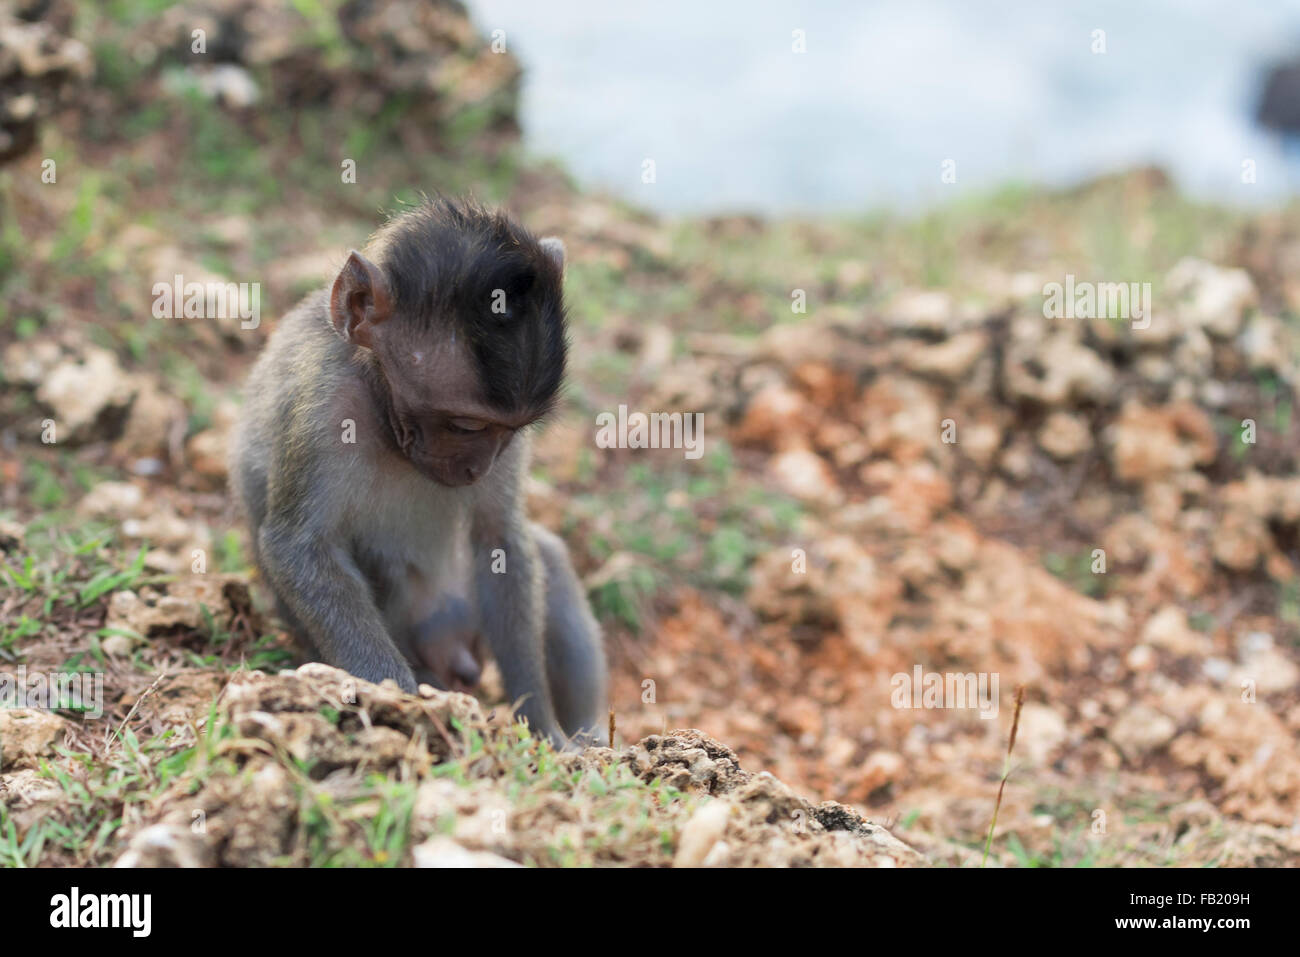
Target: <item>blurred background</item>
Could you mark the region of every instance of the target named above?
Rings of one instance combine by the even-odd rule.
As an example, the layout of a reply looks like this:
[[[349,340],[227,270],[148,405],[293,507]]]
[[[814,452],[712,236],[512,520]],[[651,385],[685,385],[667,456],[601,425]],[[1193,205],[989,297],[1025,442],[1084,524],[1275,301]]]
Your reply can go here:
[[[1282,140],[1254,122],[1269,68],[1296,55],[1300,39],[1300,4],[1280,1],[1246,17],[1213,0],[1047,5],[1017,0],[988,7],[953,2],[662,3],[650,10],[579,0],[558,11],[517,0],[481,0],[470,11],[484,32],[501,29],[526,69],[521,106],[525,145],[539,154],[557,156],[583,181],[660,211],[842,212],[848,209],[915,208],[947,198],[938,174],[942,159],[958,161],[955,192],[980,191],[1014,182],[1057,186],[1136,165],[1160,164],[1193,196],[1236,204],[1274,202],[1290,194],[1298,181],[1287,169]],[[655,157],[660,175],[653,189],[641,188],[640,162]],[[1258,163],[1258,183],[1244,189],[1239,172],[1247,156]],[[792,55],[795,30],[804,31],[804,55]]]
[[[1297,70],[1272,71],[1300,53],[1300,4],[1092,3],[539,4],[484,0],[0,0],[0,667],[103,673],[107,719],[137,736],[129,754],[67,708],[0,758],[0,862],[108,864],[141,827],[187,812],[189,794],[237,836],[206,848],[219,863],[405,863],[417,834],[395,825],[375,849],[375,807],[391,809],[401,781],[362,771],[350,740],[332,752],[348,783],[346,826],[330,829],[343,797],[276,770],[257,791],[233,771],[192,764],[195,715],[206,716],[234,671],[291,668],[303,659],[267,609],[227,490],[225,456],[245,374],[281,314],[327,281],[388,213],[436,190],[504,205],[538,233],[563,237],[573,345],[564,410],[537,439],[529,512],[565,537],[607,638],[620,745],[672,728],[699,728],[720,743],[688,754],[673,786],[716,785],[709,761],[771,772],[803,796],[849,803],[939,864],[978,865],[1003,764],[1016,686],[1026,687],[1011,777],[990,860],[1002,866],[1277,866],[1300,857],[1300,426],[1294,413],[1300,352],[1300,220],[1290,131],[1300,126]],[[680,800],[627,789],[589,814],[553,797],[528,805],[507,836],[456,837],[524,863],[669,863]],[[595,416],[620,407],[703,414],[705,454],[597,447]],[[258,285],[262,317],[156,318],[153,288],[174,278]],[[923,671],[998,676],[1000,712],[896,706],[892,679]],[[814,863],[808,842],[766,825],[789,816],[781,797],[753,828],[729,832],[719,863]],[[1067,282],[1150,284],[1150,316],[1113,304],[1057,319],[1046,309],[1049,287]],[[501,687],[490,673],[480,698],[500,706]]]

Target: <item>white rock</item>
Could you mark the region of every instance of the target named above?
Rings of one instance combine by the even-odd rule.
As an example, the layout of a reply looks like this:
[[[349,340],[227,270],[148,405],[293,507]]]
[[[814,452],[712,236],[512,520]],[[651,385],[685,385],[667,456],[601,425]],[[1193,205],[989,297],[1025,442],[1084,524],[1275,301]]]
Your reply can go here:
[[[1257,295],[1253,282],[1245,270],[1237,268],[1222,268],[1198,259],[1187,257],[1174,266],[1166,276],[1166,288],[1169,294],[1180,298],[1180,314],[1186,325],[1204,328],[1209,334],[1221,338],[1233,337],[1239,329],[1245,310],[1256,303]]]
[[[46,340],[40,340],[35,342],[16,342],[9,345],[4,352],[4,367],[7,378],[34,386],[40,383],[46,374],[61,359],[61,350],[56,343]]]
[[[114,862],[114,868],[159,867],[203,867],[201,839],[190,829],[175,825],[158,824],[149,827],[137,833],[131,840],[126,851]]]
[[[1204,653],[1209,645],[1208,639],[1190,627],[1186,614],[1183,609],[1175,605],[1167,605],[1158,611],[1147,621],[1142,634],[1142,642],[1166,650],[1178,655],[1198,655]]]
[[[903,329],[911,329],[931,331],[941,331],[946,329],[954,312],[954,306],[951,298],[947,293],[939,291],[921,291],[909,290],[899,295],[892,303],[885,319],[890,325]]]
[[[1255,316],[1244,328],[1236,340],[1236,346],[1246,358],[1253,370],[1261,369],[1283,371],[1291,360],[1290,342],[1286,328],[1278,318],[1267,316]]]
[[[1068,460],[1078,457],[1092,447],[1092,437],[1090,428],[1083,418],[1060,411],[1055,411],[1049,416],[1040,429],[1038,435],[1039,445],[1052,456],[1060,460]]]
[[[1253,682],[1255,690],[1258,694],[1268,694],[1288,691],[1300,685],[1300,668],[1284,654],[1271,647],[1266,649],[1252,651],[1244,657],[1241,666],[1234,671],[1230,680],[1233,685],[1240,688],[1245,681]]]
[[[438,836],[425,841],[412,849],[414,867],[429,868],[516,868],[522,865],[493,853],[482,851],[471,851],[448,837]]]
[[[82,361],[68,360],[57,365],[46,374],[36,393],[39,400],[53,410],[56,424],[68,433],[74,433],[93,424],[102,410],[109,407],[126,405],[135,391],[131,378],[121,369],[112,353],[95,347],[86,347]]]
[[[1113,368],[1096,353],[1066,333],[1056,333],[1046,340],[1017,341],[1010,347],[1006,369],[1007,387],[1012,394],[1032,399],[1053,406],[1080,399],[1107,399],[1113,389],[1114,375]]]
[[[984,335],[978,332],[967,332],[933,345],[906,341],[899,360],[903,366],[913,372],[924,375],[933,375],[945,380],[955,380],[965,376],[978,358],[985,352],[987,345]]]
[[[1145,703],[1139,703],[1132,706],[1116,719],[1110,729],[1109,738],[1129,760],[1136,760],[1167,744],[1175,735],[1177,727],[1173,720]]]
[[[77,504],[77,511],[84,516],[122,520],[135,515],[140,511],[144,498],[142,490],[137,486],[128,482],[106,482],[97,483]]]
[[[842,500],[842,494],[827,463],[820,457],[807,449],[792,449],[776,456],[769,462],[769,470],[774,480],[783,490],[800,499],[832,506]]]
[[[1067,740],[1068,733],[1065,719],[1052,708],[1036,703],[1029,703],[1022,708],[1017,749],[1022,751],[1034,765],[1040,766],[1046,764],[1054,752]]]
[[[702,865],[715,845],[720,841],[725,831],[731,812],[731,805],[725,801],[716,799],[704,804],[697,809],[681,830],[673,867],[696,867]]]
[[[54,745],[61,740],[66,728],[64,720],[55,713],[35,708],[0,708],[0,768],[20,762],[31,763],[36,759],[53,753]]]
[[[1208,679],[1217,684],[1221,684],[1228,680],[1232,673],[1232,663],[1220,657],[1213,657],[1205,660],[1202,665],[1202,671]]]
[[[104,638],[101,643],[101,648],[105,654],[114,657],[125,657],[130,655],[134,643],[131,638],[123,634],[113,634]]]
[[[204,96],[235,108],[242,108],[254,105],[260,98],[260,90],[255,80],[249,72],[241,66],[229,63],[216,65],[198,78],[198,86]]]

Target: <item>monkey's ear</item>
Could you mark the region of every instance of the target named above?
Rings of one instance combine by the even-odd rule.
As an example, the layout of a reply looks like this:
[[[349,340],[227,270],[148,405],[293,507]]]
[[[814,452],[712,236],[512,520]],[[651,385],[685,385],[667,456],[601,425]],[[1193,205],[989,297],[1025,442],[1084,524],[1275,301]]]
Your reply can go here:
[[[565,247],[563,241],[557,237],[545,237],[540,240],[540,245],[544,251],[552,260],[563,274],[565,259]]]
[[[367,348],[371,347],[371,328],[389,318],[391,311],[391,298],[387,282],[379,268],[353,249],[333,284],[330,297],[330,315],[336,330],[347,340]]]

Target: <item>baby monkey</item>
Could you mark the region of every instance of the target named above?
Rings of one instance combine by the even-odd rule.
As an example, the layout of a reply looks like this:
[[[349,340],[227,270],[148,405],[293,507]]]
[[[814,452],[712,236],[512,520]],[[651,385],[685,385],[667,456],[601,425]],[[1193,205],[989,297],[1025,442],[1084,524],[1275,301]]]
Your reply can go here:
[[[533,730],[562,746],[601,741],[607,674],[602,638],[562,540],[526,519],[522,497],[529,457],[529,430],[552,411],[563,381],[567,351],[566,319],[562,293],[563,245],[555,238],[538,239],[504,214],[467,203],[437,198],[395,217],[377,232],[362,254],[353,250],[330,288],[312,294],[281,320],[251,374],[231,461],[235,488],[250,523],[256,559],[285,623],[315,655],[368,681],[391,679],[408,692],[423,680],[449,689],[476,685],[486,645],[501,671],[506,693]]]

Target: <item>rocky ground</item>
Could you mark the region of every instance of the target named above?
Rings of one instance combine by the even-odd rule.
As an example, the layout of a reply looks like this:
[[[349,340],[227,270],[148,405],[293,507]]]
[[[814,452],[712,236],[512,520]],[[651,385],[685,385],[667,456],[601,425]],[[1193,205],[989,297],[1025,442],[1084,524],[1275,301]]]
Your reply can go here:
[[[0,667],[103,673],[106,716],[0,712],[0,861],[33,862],[714,864],[978,863],[1002,769],[1016,685],[1027,690],[991,862],[1013,866],[1294,864],[1300,857],[1300,427],[1293,418],[1300,344],[1300,217],[1294,209],[1250,217],[1187,203],[1154,169],[1055,194],[1017,187],[920,216],[766,222],[749,216],[667,222],[573,187],[558,170],[520,156],[513,138],[514,60],[490,53],[451,4],[331,4],[312,22],[282,4],[210,0],[147,17],[67,4],[13,3],[0,34],[0,71],[27,70],[31,104],[0,108],[18,155],[0,170],[0,484]],[[225,492],[224,451],[243,373],[280,312],[331,273],[397,198],[431,186],[507,203],[536,230],[565,238],[575,352],[566,411],[539,439],[529,507],[569,542],[610,641],[617,749],[555,756],[508,727],[493,673],[478,697],[407,698],[306,665],[268,616]],[[172,276],[262,282],[264,324],[152,318],[150,289]],[[616,407],[703,412],[706,454],[596,447],[592,422]],[[1047,318],[1044,287],[1066,279],[1152,283],[1152,320]],[[891,680],[914,670],[997,675],[1000,711],[894,707]],[[249,17],[280,18],[272,48],[237,40]],[[208,23],[213,60],[188,60],[177,39]],[[356,159],[357,183],[340,184],[339,156]],[[386,67],[367,51],[394,48]]]

